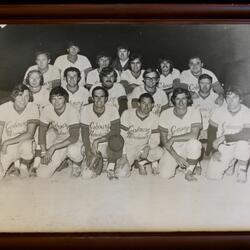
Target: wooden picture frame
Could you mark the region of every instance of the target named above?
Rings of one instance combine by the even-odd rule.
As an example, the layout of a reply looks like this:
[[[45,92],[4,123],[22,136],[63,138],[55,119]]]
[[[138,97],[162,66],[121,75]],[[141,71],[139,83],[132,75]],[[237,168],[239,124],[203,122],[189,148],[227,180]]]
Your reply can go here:
[[[99,4],[86,4],[48,5],[3,5],[0,5],[0,23],[7,24],[62,24],[67,23],[71,24],[90,23],[113,23],[164,24],[238,24],[249,23],[250,11],[250,5],[212,4],[150,4],[136,4],[132,5],[124,4],[109,4],[103,5]],[[250,232],[198,232],[166,233],[61,233],[50,234],[26,233],[18,234],[2,233],[0,236],[0,245],[3,249],[26,248],[54,249],[65,248],[69,249],[94,248],[100,249],[105,247],[111,249],[120,248],[125,249],[134,248],[142,248],[147,249],[156,248],[183,249],[181,248],[196,249],[203,248],[210,249],[214,247],[232,249],[238,246],[243,247],[249,247],[250,243]]]

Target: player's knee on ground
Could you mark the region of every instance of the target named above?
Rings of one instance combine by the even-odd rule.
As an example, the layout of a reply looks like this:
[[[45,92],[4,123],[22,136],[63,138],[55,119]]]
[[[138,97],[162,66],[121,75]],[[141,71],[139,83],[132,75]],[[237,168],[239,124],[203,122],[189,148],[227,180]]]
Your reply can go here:
[[[33,158],[35,155],[35,151],[36,145],[34,141],[32,140],[26,140],[24,141],[20,143],[19,142],[18,151],[20,158],[21,158],[28,161],[33,159]]]
[[[236,143],[234,153],[234,158],[239,160],[242,161],[248,161],[250,157],[250,147],[249,142],[245,141],[239,141],[237,142]]]
[[[129,177],[131,174],[131,168],[129,163],[127,159],[121,158],[118,160],[117,161],[115,170],[116,176],[121,177]]]
[[[207,179],[214,180],[218,180],[222,179],[225,171],[225,167],[224,167],[222,162],[214,158],[214,156],[212,156],[208,164],[206,175]]]
[[[73,162],[78,163],[82,161],[83,160],[82,149],[82,143],[78,142],[77,143],[70,145],[67,147],[67,151],[66,153],[67,155]]]
[[[171,155],[167,150],[163,150],[163,153],[161,158],[159,162],[159,175],[160,177],[169,179],[175,176],[177,164],[173,157]]]
[[[200,141],[196,139],[190,139],[187,143],[186,147],[187,149],[187,158],[190,159],[198,159],[200,157],[201,153],[202,145]]]
[[[160,147],[156,147],[151,149],[150,149],[147,159],[151,162],[157,161],[161,159],[164,152],[164,150]]]

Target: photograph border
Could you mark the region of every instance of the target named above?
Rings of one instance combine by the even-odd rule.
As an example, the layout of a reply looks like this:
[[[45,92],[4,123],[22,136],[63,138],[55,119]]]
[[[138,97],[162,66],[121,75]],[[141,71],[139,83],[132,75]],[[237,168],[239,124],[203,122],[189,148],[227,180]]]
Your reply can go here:
[[[2,4],[0,7],[0,22],[3,24],[121,24],[119,23],[128,24],[237,24],[250,23],[250,5],[246,4],[130,4],[52,4],[46,4],[42,5],[38,4],[19,4],[14,5]],[[114,249],[119,247],[121,249],[149,249],[153,248],[160,249],[166,248],[171,249],[198,249],[201,247],[207,249],[211,249],[215,247],[229,249],[233,249],[237,247],[246,248],[250,246],[250,232],[235,232],[208,232],[144,233],[64,233],[0,233],[0,246],[4,249],[25,248],[31,249],[35,248],[46,249],[79,249],[85,247],[89,249],[101,249],[105,248]]]

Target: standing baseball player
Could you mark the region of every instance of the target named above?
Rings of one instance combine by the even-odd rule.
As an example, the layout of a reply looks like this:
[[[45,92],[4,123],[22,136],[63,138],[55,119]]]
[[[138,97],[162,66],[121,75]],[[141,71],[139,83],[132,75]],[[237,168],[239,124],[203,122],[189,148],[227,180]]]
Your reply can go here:
[[[49,92],[53,87],[59,86],[61,85],[60,74],[59,69],[54,66],[50,64],[51,59],[50,58],[50,53],[49,53],[45,51],[40,51],[36,52],[36,61],[35,59],[36,65],[30,66],[27,70],[24,77],[24,84],[25,84],[27,80],[26,81],[29,72],[33,70],[38,70],[42,73],[43,77],[43,83],[46,87]]]
[[[90,99],[92,99],[93,95],[92,93],[94,88],[98,86],[101,86],[107,90],[109,95],[108,94],[108,99],[107,104],[115,107],[119,110],[119,114],[122,114],[123,111],[127,109],[127,98],[126,93],[124,88],[121,84],[117,82],[117,76],[118,76],[116,72],[113,68],[109,67],[103,68],[100,74],[100,81],[102,82],[94,84],[90,90],[89,95],[90,93]]]
[[[79,69],[81,73],[81,80],[79,84],[80,87],[83,87],[85,84],[85,78],[90,70],[92,70],[92,68],[91,64],[89,60],[86,56],[80,55],[79,56],[80,49],[79,45],[75,42],[70,42],[69,41],[68,46],[67,50],[68,54],[57,57],[54,64],[60,71],[61,75],[61,82],[65,81],[64,76],[64,72],[66,68],[71,67],[75,67]]]
[[[1,149],[0,157],[1,163],[1,177],[5,176],[7,171],[12,163],[16,162],[18,163],[14,165],[21,171],[21,175],[26,176],[28,172],[29,163],[33,159],[35,150],[34,137],[37,125],[39,124],[39,112],[37,106],[31,101],[33,100],[31,91],[29,89],[26,85],[21,84],[15,86],[11,94],[12,101],[7,102],[1,105],[0,106],[0,127]]]
[[[198,140],[199,132],[202,127],[201,116],[200,112],[192,106],[192,99],[191,94],[186,84],[181,84],[180,82],[179,86],[174,89],[171,99],[174,106],[162,112],[159,123],[159,128],[161,135],[161,143],[164,148],[164,152],[159,164],[160,175],[165,178],[171,179],[175,176],[177,168],[185,169],[185,179],[189,181],[193,181],[197,180],[193,173],[201,153],[202,144]]]
[[[121,79],[120,83],[123,84],[127,94],[130,94],[136,86],[144,85],[143,79],[143,75],[144,71],[142,68],[142,58],[140,55],[132,54],[129,60],[129,68],[121,73]]]
[[[173,85],[176,81],[178,83],[180,80],[180,72],[178,69],[174,68],[173,62],[170,60],[166,58],[161,58],[160,60],[159,58],[158,70],[160,74],[160,78],[158,86],[160,89],[164,90],[164,91],[167,95],[169,97],[173,90]]]
[[[247,182],[247,169],[250,156],[250,146],[249,141],[237,135],[239,133],[244,129],[250,129],[250,110],[240,102],[242,101],[241,97],[242,95],[240,91],[234,87],[229,87],[225,94],[226,101],[227,105],[221,107],[214,112],[209,122],[208,135],[208,144],[206,153],[208,156],[212,150],[212,156],[207,169],[207,178],[217,180],[222,179],[225,173],[230,172],[232,173],[235,167],[237,167],[237,182]]]
[[[66,90],[60,86],[54,88],[51,90],[49,99],[52,105],[46,106],[42,111],[40,119],[39,136],[39,144],[41,148],[41,163],[37,171],[37,177],[49,177],[53,175],[56,170],[64,160],[68,157],[73,161],[77,168],[81,164],[82,158],[81,156],[79,159],[76,152],[79,147],[79,143],[77,143],[79,136],[80,122],[79,118],[79,113],[72,105],[68,103],[69,96]]]
[[[122,141],[120,134],[120,119],[118,111],[115,107],[106,104],[108,101],[108,91],[104,88],[100,86],[96,86],[92,91],[93,103],[86,106],[82,109],[81,114],[81,127],[82,139],[84,146],[84,150],[86,157],[87,161],[94,156],[95,156],[100,152],[104,158],[106,158],[108,162],[107,170],[108,174],[108,177],[114,176],[116,161],[120,158],[122,154],[123,144],[119,143],[120,146],[117,145],[108,145],[113,143],[110,140],[115,137]],[[83,178],[92,178],[96,176],[94,172],[87,165],[82,171]],[[111,146],[112,148],[119,147],[117,150],[121,152],[114,156],[109,153],[108,149]]]
[[[111,61],[111,57],[105,53],[101,53],[97,56],[96,61],[96,63],[98,67],[97,68],[92,70],[88,73],[85,87],[88,89],[90,89],[94,84],[99,83],[100,83],[100,79],[99,75],[103,68],[111,66],[110,65]],[[120,82],[120,77],[118,71],[116,71],[117,75],[117,82]]]
[[[153,174],[159,174],[158,165],[158,160],[161,158],[163,151],[159,146],[160,140],[160,136],[158,128],[159,121],[159,117],[153,113],[151,111],[154,105],[154,100],[152,96],[148,93],[143,93],[139,98],[139,107],[135,109],[131,109],[124,111],[121,117],[121,133],[124,139],[125,143],[123,153],[123,157],[128,159],[129,165],[129,172],[134,162],[139,169],[139,174],[143,175],[147,175],[146,166],[149,163],[151,163],[152,169]]]
[[[69,95],[69,103],[76,108],[79,112],[79,114],[81,109],[84,105],[88,104],[89,93],[87,89],[79,87],[79,83],[81,79],[81,74],[80,70],[74,67],[68,67],[64,72],[64,77],[66,82],[66,86],[63,86],[67,91]]]
[[[112,67],[119,72],[120,76],[122,72],[128,69],[129,65],[129,59],[130,51],[128,47],[123,45],[120,46],[118,46],[117,51],[117,55],[118,57],[114,59],[114,61],[112,63]]]
[[[152,112],[159,116],[162,111],[168,108],[168,99],[164,91],[160,89],[157,87],[159,82],[160,76],[158,71],[154,69],[148,68],[150,69],[145,70],[143,74],[143,79],[144,85],[139,86],[135,88],[129,97],[130,101],[129,102],[133,109],[134,108],[138,107],[138,102],[140,95],[144,93],[148,93],[151,94],[155,102],[154,105]]]
[[[188,84],[188,85],[193,97],[198,97],[199,86],[198,83],[198,79],[201,74],[207,74],[211,76],[212,78],[212,87],[213,91],[219,95],[218,100],[217,98],[216,103],[220,104],[223,103],[224,99],[223,92],[224,92],[222,87],[214,73],[207,69],[203,68],[203,64],[202,60],[198,57],[191,57],[189,61],[189,69],[182,72],[180,76],[180,82]]]

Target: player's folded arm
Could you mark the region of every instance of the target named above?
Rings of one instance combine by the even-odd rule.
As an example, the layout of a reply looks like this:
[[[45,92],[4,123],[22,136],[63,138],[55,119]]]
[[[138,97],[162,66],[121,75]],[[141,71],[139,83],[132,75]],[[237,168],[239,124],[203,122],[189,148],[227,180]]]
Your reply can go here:
[[[118,98],[119,110],[119,111],[120,116],[123,112],[124,111],[128,109],[128,101],[127,96],[121,96]]]
[[[241,141],[249,141],[250,139],[250,128],[248,125],[247,127],[243,127],[241,131],[237,133],[233,134],[226,134],[224,135],[226,143]]]
[[[69,140],[71,144],[73,144],[77,142],[79,138],[80,132],[79,133],[80,129],[80,124],[73,124],[69,126],[69,136],[68,140]]]
[[[89,136],[89,126],[85,124],[81,123],[80,125],[81,129],[81,135],[82,139],[85,149],[85,151],[91,151],[91,146]]]
[[[49,124],[45,123],[41,121],[40,121],[39,125],[38,136],[38,143],[41,147],[43,152],[44,151],[46,150],[46,132],[47,134]]]
[[[207,131],[207,146],[205,151],[205,155],[209,156],[213,149],[213,143],[216,139],[216,136],[218,128],[218,124],[217,124],[210,119],[209,121],[209,125]]]

